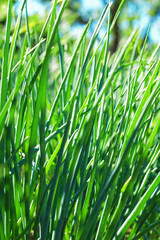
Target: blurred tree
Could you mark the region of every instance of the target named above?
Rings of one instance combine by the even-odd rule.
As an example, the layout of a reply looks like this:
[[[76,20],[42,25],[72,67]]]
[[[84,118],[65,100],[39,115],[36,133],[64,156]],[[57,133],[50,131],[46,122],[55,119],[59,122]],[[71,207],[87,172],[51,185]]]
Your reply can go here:
[[[111,49],[111,52],[115,52],[117,49],[119,41],[120,36],[119,31],[120,33],[119,28],[118,20],[116,21],[112,34],[113,32],[113,41]],[[122,0],[119,0],[115,1],[111,9],[111,22],[112,22],[115,15],[118,9],[119,5],[121,1]]]

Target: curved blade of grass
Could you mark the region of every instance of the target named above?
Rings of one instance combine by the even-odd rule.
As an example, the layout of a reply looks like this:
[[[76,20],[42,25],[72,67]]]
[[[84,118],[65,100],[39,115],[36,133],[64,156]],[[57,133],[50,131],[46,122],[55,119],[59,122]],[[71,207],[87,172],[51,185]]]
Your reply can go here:
[[[12,11],[12,4],[13,0],[9,0],[8,10],[7,17],[6,34],[5,44],[4,49],[3,63],[2,68],[2,74],[1,89],[0,96],[1,94],[0,103],[0,109],[2,110],[4,106],[7,99],[7,93],[8,85],[7,81],[8,69],[8,62],[9,52],[10,34],[11,25]]]
[[[2,120],[0,117],[0,121],[3,123],[0,123],[0,165],[1,163],[3,164],[5,160],[5,142],[6,142],[4,134],[4,118],[3,118],[8,109],[6,109],[7,104],[6,106],[8,87],[8,81],[7,77],[8,73],[8,66],[9,62],[8,61],[9,52],[10,36],[11,26],[12,10],[12,6],[13,2],[14,1],[10,0],[8,2],[7,16],[5,36],[4,49],[2,64],[2,73],[0,86],[0,116],[2,113]],[[5,208],[5,186],[4,188],[5,180],[5,168],[2,174],[2,178],[4,179],[4,183],[2,184],[1,182],[0,187],[0,193],[1,191],[0,202],[1,207],[0,216],[0,228],[3,228],[3,229],[1,234],[2,238],[3,236],[6,238],[8,234],[8,231],[5,235],[6,228],[5,216],[6,215]],[[10,101],[12,98],[11,96]],[[4,228],[3,227],[5,227],[5,230]]]
[[[48,23],[50,19],[51,15],[53,11],[53,7],[52,7],[49,13],[44,25],[39,37],[39,42],[42,38]],[[54,5],[53,4],[53,6],[54,6]]]
[[[24,71],[19,79],[17,79],[16,85],[14,89],[12,91],[3,108],[0,113],[0,125],[1,129],[0,129],[1,131],[3,127],[5,122],[3,121],[12,102],[13,97],[17,94],[18,91],[20,86],[22,83],[29,68],[31,63],[33,62],[35,58],[40,47],[40,46],[44,40],[43,41],[39,43],[37,48],[34,53],[27,65]]]
[[[118,217],[121,215],[126,203],[128,198],[130,195],[132,191],[138,175],[145,160],[148,153],[149,148],[150,148],[154,138],[157,132],[159,125],[159,119],[160,115],[156,117],[157,123],[147,143],[147,145],[137,165],[134,170],[132,175],[127,181],[124,185],[122,189],[121,192],[122,190],[121,198],[112,218],[109,225],[107,232],[106,239],[112,239],[112,236],[115,228],[116,228],[118,221]],[[141,183],[141,187],[142,185],[144,183]],[[126,189],[123,190],[123,188],[124,188]]]
[[[83,151],[79,149],[80,150],[75,151],[77,152],[75,157],[74,158],[74,162],[78,161],[76,165],[77,165],[75,170],[74,173],[74,177],[73,175],[67,184],[66,188],[67,190],[69,186],[69,189],[71,190],[67,191],[63,204],[63,210],[58,226],[59,226],[56,232],[56,237],[58,237],[58,240],[61,236],[61,234],[63,222],[65,222],[65,216],[68,206],[69,202],[69,198],[71,194],[76,178],[76,176],[80,162],[79,162],[80,160],[78,156],[79,155],[79,151],[83,154]],[[100,19],[90,41],[87,52],[85,56],[85,57],[82,69],[77,82],[76,90],[74,94],[75,95],[77,91],[80,91],[79,85],[79,81],[81,81],[84,74],[84,70],[86,66],[89,55],[90,52],[96,38],[99,30],[109,9],[110,8],[110,4],[109,6],[107,6],[102,14]],[[87,145],[87,142],[86,142],[89,136],[93,125],[94,118],[93,116],[92,121],[84,128],[87,129],[88,127],[87,136],[84,132],[82,138],[83,139],[79,140],[83,142],[84,149],[85,147],[85,142]],[[95,109],[94,113],[95,115],[96,109],[95,107],[94,111]],[[71,182],[71,184],[69,184],[70,180]],[[77,107],[73,108],[76,109],[76,108]],[[78,99],[77,102],[78,104]],[[74,115],[75,117],[75,112]],[[73,166],[75,165],[74,163]],[[78,145],[80,145],[79,143]],[[74,120],[73,121],[74,123]],[[71,188],[70,186],[71,185]]]
[[[8,75],[9,77],[8,78],[10,79],[10,76],[12,68],[13,58],[14,54],[17,41],[20,27],[21,23],[22,14],[23,10],[26,0],[24,0],[19,14],[15,28],[11,44],[9,53],[9,57],[8,62],[9,62]]]
[[[46,45],[47,47],[51,39],[52,29],[53,28],[56,17],[56,12],[57,0],[55,0],[53,6],[51,10],[50,22],[47,36],[47,43]]]
[[[110,4],[105,6],[104,11],[103,11],[95,29],[93,33],[87,49],[83,62],[80,73],[79,72],[78,78],[77,80],[74,94],[73,94],[75,99],[75,103],[74,109],[75,107],[75,112],[72,123],[71,132],[74,127],[76,121],[75,121],[78,109],[78,105],[80,98],[80,92],[82,85],[82,81],[83,83],[84,76],[86,72],[85,72],[89,58],[90,53],[93,46],[96,40],[101,27],[105,19],[107,14],[109,11],[112,4],[113,3],[108,3]]]
[[[157,187],[160,182],[160,172],[155,179],[148,189],[144,194],[137,205],[136,206],[119,229],[117,233],[116,239],[118,240],[122,239],[122,238],[127,230],[130,226],[131,224],[134,220],[140,213],[145,207],[146,204],[152,194]]]
[[[44,42],[45,40],[46,39],[41,39],[33,48],[28,51],[28,49],[24,55],[23,52],[25,51],[22,51],[22,58],[21,56],[22,59],[16,63],[16,64],[12,69],[11,71],[12,73],[17,69],[19,65],[21,66],[23,62],[23,60],[25,60],[27,56],[33,52],[39,45],[39,44]],[[26,41],[26,36],[24,41],[25,43]],[[26,46],[26,45],[27,44],[23,45]]]
[[[32,161],[33,156],[34,152],[34,147],[36,143],[37,134],[37,130],[39,118],[39,111],[41,111],[40,128],[40,143],[41,155],[40,168],[40,172],[43,173],[44,172],[43,167],[45,160],[45,118],[46,112],[45,114],[46,98],[47,78],[48,74],[49,60],[50,55],[52,46],[53,46],[54,41],[59,22],[65,7],[67,0],[63,0],[62,4],[54,24],[50,37],[46,51],[46,53],[43,64],[42,69],[40,80],[40,82],[37,99],[34,117],[33,120],[31,134],[30,138],[29,151],[28,153],[30,161]],[[37,208],[39,211],[41,200],[42,200],[42,196],[44,189],[40,186],[38,195],[39,195],[37,204]],[[43,231],[42,232],[42,238],[46,238],[48,227],[47,228],[45,224]],[[44,183],[43,180],[44,174],[41,174],[40,180],[40,184],[42,187]],[[36,239],[37,229],[38,231],[38,226],[39,225],[35,226],[35,237]],[[44,222],[46,218],[44,214]],[[63,146],[63,141],[62,144]],[[31,162],[30,163],[31,166]]]
[[[47,122],[46,127],[48,129],[50,122],[54,112],[56,106],[60,95],[66,81],[70,71],[72,67],[73,63],[75,59],[79,48],[85,36],[90,25],[90,21],[85,28],[83,33],[79,41],[78,42],[73,54],[67,69],[65,73],[64,77],[62,81],[57,94],[51,109]]]
[[[104,84],[94,104],[95,107],[101,99],[104,93],[108,88],[110,84],[113,79],[115,72],[118,66],[124,55],[126,50],[129,46],[131,44],[132,40],[135,35],[137,31],[137,29],[134,29],[132,33],[123,47],[118,57],[115,62],[112,70],[110,75],[109,76],[107,80]]]
[[[127,139],[124,143],[121,150],[120,155],[120,156],[116,165],[103,190],[102,191],[100,196],[96,203],[90,216],[87,222],[83,232],[81,236],[80,240],[85,239],[85,238],[88,234],[91,227],[93,223],[95,224],[98,213],[102,203],[104,200],[107,192],[118,176],[120,172],[121,171],[119,171],[123,164],[125,160],[125,157],[135,136],[139,126],[146,112],[147,107],[151,104],[156,94],[156,88],[158,85],[154,88],[154,90],[149,98],[148,97],[153,80],[156,75],[160,62],[159,64],[159,60],[156,66],[150,82],[145,93],[133,120],[131,126],[130,124],[130,129],[134,129],[130,132],[128,132]],[[145,101],[147,101],[146,105]]]
[[[4,119],[7,113],[11,103],[12,103],[13,98],[14,94],[14,89],[8,98],[3,108],[0,113],[0,133],[2,133],[2,129],[3,129],[5,123]],[[0,140],[2,136],[3,135],[0,135]]]
[[[67,125],[66,125],[64,134],[60,150],[58,154],[58,158],[56,166],[54,175],[51,181],[51,191],[50,191],[46,207],[46,211],[44,223],[42,235],[43,239],[45,239],[47,234],[49,221],[49,217],[51,209],[52,199],[53,201],[53,196],[55,188],[58,183],[57,178],[58,180],[60,165],[61,167],[63,153],[65,145],[67,138],[70,125],[70,121],[72,113],[72,108],[71,106],[69,117],[68,115]],[[56,239],[58,240],[58,238]]]
[[[135,237],[131,239],[135,240],[140,239],[142,237],[148,232],[149,232],[157,226],[160,225],[160,220],[159,220],[155,222],[150,224],[150,225],[143,230],[142,229],[141,233],[140,233]]]
[[[125,1],[126,0],[122,0],[119,6],[115,15],[111,24],[110,31],[111,32],[114,27],[115,23],[116,22],[119,15],[122,7]]]
[[[135,126],[142,111],[144,105],[148,98],[150,94],[151,87],[156,76],[158,72],[160,64],[160,59],[159,59],[156,65],[153,73],[148,86],[143,97],[137,110],[131,125],[130,126],[126,135],[127,136],[126,138],[126,143],[128,138],[129,140],[129,138],[134,130]],[[125,149],[125,142],[123,146]],[[122,148],[122,150],[121,153],[123,150]]]
[[[82,215],[81,224],[84,225],[85,220],[86,222],[87,210],[91,193],[95,176],[96,171],[96,167],[98,163],[98,152],[100,141],[100,128],[102,124],[102,115],[104,108],[104,97],[103,95],[102,101],[98,124],[96,140],[96,144],[94,156],[95,156],[94,159],[93,167],[94,169],[91,176],[90,181],[90,183],[88,187],[85,201],[83,206]],[[108,17],[107,41],[105,48],[104,61],[103,69],[102,70],[102,76],[100,80],[100,83],[98,88],[98,92],[100,91],[104,83],[105,76],[106,76],[108,61],[107,57],[108,57],[109,38],[110,20],[110,11]],[[80,234],[79,235],[80,237]]]

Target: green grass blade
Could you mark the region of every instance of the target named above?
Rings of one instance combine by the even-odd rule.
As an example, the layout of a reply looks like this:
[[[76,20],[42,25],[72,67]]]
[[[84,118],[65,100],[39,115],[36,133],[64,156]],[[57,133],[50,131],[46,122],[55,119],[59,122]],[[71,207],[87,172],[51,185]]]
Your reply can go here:
[[[158,174],[156,178],[155,178],[153,182],[145,193],[142,197],[139,202],[128,217],[127,218],[120,228],[117,233],[116,239],[121,240],[124,235],[127,230],[130,226],[133,221],[136,217],[137,216],[140,214],[145,207],[146,203],[154,191],[157,187],[160,182],[160,174]]]

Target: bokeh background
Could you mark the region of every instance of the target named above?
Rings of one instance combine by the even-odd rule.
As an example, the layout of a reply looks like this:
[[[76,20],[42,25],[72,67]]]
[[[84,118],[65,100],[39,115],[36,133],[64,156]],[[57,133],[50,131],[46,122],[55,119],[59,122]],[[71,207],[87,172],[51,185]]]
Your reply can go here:
[[[113,30],[111,38],[111,48],[112,52],[115,52],[119,44],[121,39],[127,37],[135,26],[142,28],[141,35],[142,39],[146,36],[148,29],[150,29],[148,40],[150,44],[156,44],[160,42],[160,0],[126,0],[118,20]],[[63,16],[62,26],[59,32],[65,37],[66,41],[69,34],[73,38],[77,38],[84,28],[84,26],[88,21],[91,17],[93,19],[90,30],[90,34],[92,32],[104,7],[108,2],[108,0],[69,0],[67,7]],[[30,17],[29,23],[31,28],[37,31],[40,29],[45,20],[47,15],[50,10],[52,5],[52,1],[48,0],[27,0],[27,4],[28,14]],[[7,8],[7,4],[8,0],[0,0],[0,30],[3,31],[5,25]],[[15,19],[19,12],[22,4],[22,0],[14,1],[14,11]],[[115,12],[116,12],[121,0],[115,0],[112,9],[111,16],[114,16]],[[99,40],[102,38],[106,30],[106,26],[104,25],[100,32],[99,36]],[[25,27],[21,31],[21,32],[25,31]]]

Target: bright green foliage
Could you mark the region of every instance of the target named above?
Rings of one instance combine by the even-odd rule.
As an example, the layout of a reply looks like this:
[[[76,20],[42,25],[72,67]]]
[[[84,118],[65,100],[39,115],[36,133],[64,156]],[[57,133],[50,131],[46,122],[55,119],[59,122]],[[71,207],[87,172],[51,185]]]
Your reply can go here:
[[[92,37],[88,39],[87,34],[90,24],[90,20],[75,46],[72,40],[64,43],[60,33],[61,27],[61,18],[68,0],[63,0],[57,14],[57,0],[54,1],[52,10],[49,15],[39,36],[31,34],[26,10],[25,24],[27,30],[26,34],[20,32],[22,24],[22,12],[26,5],[24,0],[13,34],[11,36],[12,0],[9,0],[7,24],[1,69],[0,122],[0,239],[9,240],[28,239],[62,239],[83,240],[94,239],[99,240],[139,239],[144,236],[148,239],[157,239],[160,235],[158,228],[159,222],[160,194],[159,188],[160,180],[160,143],[160,77],[159,73],[160,61],[158,54],[159,44],[153,53],[147,52],[147,36],[142,46],[139,42],[140,31],[135,29],[119,50],[111,57],[109,49],[110,34],[124,2],[122,2],[112,23],[110,23],[110,12],[111,4],[107,5],[100,17]],[[104,38],[98,43],[97,38],[100,28],[106,19],[108,24]],[[47,31],[47,39],[43,38],[43,34]]]

